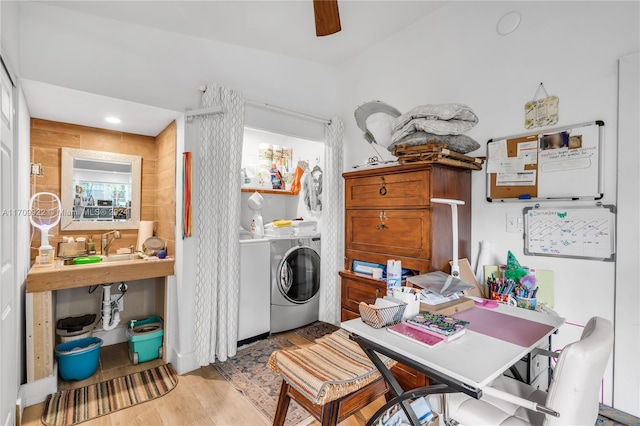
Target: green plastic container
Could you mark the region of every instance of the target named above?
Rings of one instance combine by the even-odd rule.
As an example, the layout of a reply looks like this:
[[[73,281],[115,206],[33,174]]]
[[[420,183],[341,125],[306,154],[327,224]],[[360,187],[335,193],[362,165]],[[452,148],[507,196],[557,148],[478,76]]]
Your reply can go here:
[[[102,261],[102,258],[99,256],[84,256],[82,257],[76,257],[73,261],[74,264],[86,264],[97,263]]]
[[[126,331],[129,342],[129,355],[134,364],[153,360],[162,357],[163,329],[163,319],[157,316],[152,316],[142,319],[128,321]]]

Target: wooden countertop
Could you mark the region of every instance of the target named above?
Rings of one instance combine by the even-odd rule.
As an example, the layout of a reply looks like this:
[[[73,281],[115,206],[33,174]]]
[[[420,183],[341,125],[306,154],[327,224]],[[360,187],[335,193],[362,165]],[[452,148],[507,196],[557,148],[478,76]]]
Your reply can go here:
[[[104,262],[82,265],[44,266],[33,265],[27,276],[26,289],[27,293],[67,289],[99,284],[118,283],[122,281],[129,281],[174,275],[174,259],[151,261],[141,259],[120,261]]]

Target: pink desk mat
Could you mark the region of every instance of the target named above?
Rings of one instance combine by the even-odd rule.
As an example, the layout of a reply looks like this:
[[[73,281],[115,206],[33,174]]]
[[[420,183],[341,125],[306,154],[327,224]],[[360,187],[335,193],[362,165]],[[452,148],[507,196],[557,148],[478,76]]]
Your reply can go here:
[[[462,311],[451,316],[462,320],[469,321],[468,329],[495,338],[524,347],[530,347],[552,330],[552,326],[547,325],[501,313],[492,310],[475,307]]]

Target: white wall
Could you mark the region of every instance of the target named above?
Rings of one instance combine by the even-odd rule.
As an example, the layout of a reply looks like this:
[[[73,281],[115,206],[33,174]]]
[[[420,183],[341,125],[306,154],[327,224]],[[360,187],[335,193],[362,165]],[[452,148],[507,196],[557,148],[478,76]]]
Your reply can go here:
[[[19,54],[19,32],[18,28],[19,16],[19,6],[17,1],[2,1],[1,9],[2,9],[0,25],[1,30],[2,52],[3,57],[8,60],[12,68],[12,70],[16,75],[20,76]]]
[[[605,204],[616,204],[617,76],[617,58],[639,49],[639,4],[633,2],[451,2],[431,15],[342,65],[339,85],[342,115],[350,117],[346,122],[345,169],[360,163],[372,153],[352,118],[354,108],[362,102],[376,99],[386,102],[404,112],[420,104],[459,102],[469,104],[481,120],[468,134],[484,146],[472,155],[484,156],[486,140],[525,132],[523,106],[533,97],[539,83],[543,82],[548,92],[559,97],[559,127],[599,119],[605,121]],[[614,320],[614,263],[524,256],[522,235],[505,232],[507,214],[518,214],[533,203],[498,204],[486,202],[485,172],[473,172],[472,261],[477,257],[479,241],[492,241],[494,248],[493,262],[505,262],[508,249],[525,265],[555,271],[555,308],[570,322],[583,325],[594,314]],[[512,9],[522,13],[521,26],[511,35],[501,36],[495,32],[497,20]],[[554,340],[554,345],[561,346],[579,337],[581,327],[566,325]],[[611,402],[612,384],[610,366],[605,383],[605,401]],[[615,369],[636,369],[635,365],[619,365]],[[636,380],[626,386],[638,388],[640,383]]]
[[[199,107],[200,97],[198,86],[213,82],[232,87],[251,99],[322,116],[330,116],[336,89],[336,74],[333,68],[284,56],[173,33],[97,17],[35,2],[20,2],[20,57],[23,77],[65,87],[178,111]]]

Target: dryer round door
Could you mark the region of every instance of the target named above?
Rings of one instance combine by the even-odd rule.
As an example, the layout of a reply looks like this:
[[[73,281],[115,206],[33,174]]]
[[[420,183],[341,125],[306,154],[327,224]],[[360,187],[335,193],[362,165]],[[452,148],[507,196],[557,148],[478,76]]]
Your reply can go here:
[[[316,251],[310,247],[304,246],[297,246],[286,252],[278,266],[276,279],[279,290],[284,297],[292,303],[301,304],[307,302],[315,296],[319,290],[320,282],[320,257]]]

